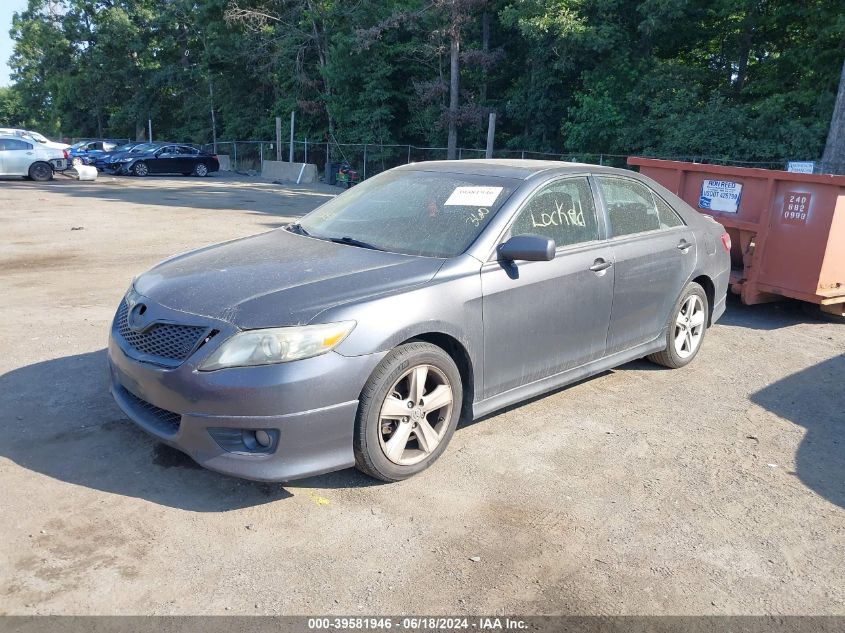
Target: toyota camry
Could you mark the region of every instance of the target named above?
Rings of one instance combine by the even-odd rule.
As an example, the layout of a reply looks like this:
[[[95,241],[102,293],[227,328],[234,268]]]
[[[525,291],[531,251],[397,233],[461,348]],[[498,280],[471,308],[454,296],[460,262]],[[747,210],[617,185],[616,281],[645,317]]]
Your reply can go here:
[[[730,239],[720,224],[700,214],[660,185],[631,171],[581,164],[537,161],[469,160],[412,164],[389,170],[334,198],[287,227],[174,256],[135,278],[116,311],[108,349],[112,394],[123,411],[143,429],[210,469],[245,478],[280,482],[353,466],[381,480],[397,481],[424,470],[444,452],[460,420],[472,419],[644,356],[668,368],[680,368],[696,358],[709,327],[724,311],[730,267]]]

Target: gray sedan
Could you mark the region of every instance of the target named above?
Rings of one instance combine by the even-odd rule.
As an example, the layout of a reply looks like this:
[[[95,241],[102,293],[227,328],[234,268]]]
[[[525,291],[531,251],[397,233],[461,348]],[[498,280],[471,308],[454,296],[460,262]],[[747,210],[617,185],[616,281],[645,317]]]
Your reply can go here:
[[[443,453],[460,419],[474,418],[644,356],[666,367],[683,367],[697,355],[709,326],[723,313],[730,268],[730,240],[724,229],[651,180],[629,171],[570,163],[492,160],[428,162],[400,167],[371,178],[285,228],[175,256],[136,278],[117,310],[108,344],[112,394],[123,411],[145,430],[213,470],[256,480],[283,481],[354,466],[385,481],[402,480],[426,468]]]

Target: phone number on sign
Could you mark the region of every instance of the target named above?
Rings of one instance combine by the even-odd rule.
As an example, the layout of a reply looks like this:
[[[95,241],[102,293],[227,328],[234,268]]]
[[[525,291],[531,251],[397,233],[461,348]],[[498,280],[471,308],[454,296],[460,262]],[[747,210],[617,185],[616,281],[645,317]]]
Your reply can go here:
[[[307,625],[309,630],[384,630],[396,628],[402,630],[463,630],[471,628],[477,628],[476,624],[471,624],[467,618],[406,617],[404,618],[354,617],[352,618],[309,618]]]

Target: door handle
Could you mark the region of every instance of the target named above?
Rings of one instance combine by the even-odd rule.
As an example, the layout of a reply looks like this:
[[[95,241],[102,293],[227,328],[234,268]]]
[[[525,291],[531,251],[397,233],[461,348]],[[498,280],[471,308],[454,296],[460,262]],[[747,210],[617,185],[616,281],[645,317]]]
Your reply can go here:
[[[692,245],[692,243],[688,242],[684,239],[681,239],[681,240],[677,246],[678,249],[685,253],[688,252]]]
[[[597,258],[594,262],[588,269],[594,272],[600,272],[604,271],[612,266],[612,262],[609,262],[601,258]]]

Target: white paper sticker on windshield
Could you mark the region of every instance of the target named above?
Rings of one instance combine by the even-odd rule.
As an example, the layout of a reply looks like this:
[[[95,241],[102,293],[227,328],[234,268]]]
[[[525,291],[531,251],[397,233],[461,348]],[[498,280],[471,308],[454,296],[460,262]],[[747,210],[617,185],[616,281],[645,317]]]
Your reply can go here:
[[[446,206],[469,206],[488,207],[493,205],[501,192],[503,187],[478,186],[480,187],[459,187],[454,190],[444,204]]]

